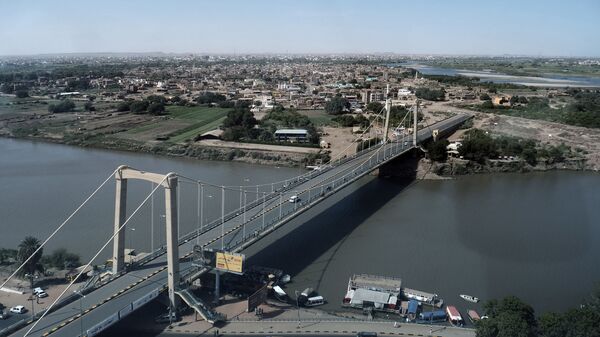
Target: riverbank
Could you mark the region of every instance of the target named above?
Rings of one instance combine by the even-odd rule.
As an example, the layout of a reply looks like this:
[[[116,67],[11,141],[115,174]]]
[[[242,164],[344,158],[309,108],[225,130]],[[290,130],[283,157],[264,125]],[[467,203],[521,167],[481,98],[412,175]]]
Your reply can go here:
[[[310,152],[300,147],[298,152],[291,151],[289,146],[279,152],[271,148],[262,150],[256,147],[243,149],[212,145],[202,145],[195,143],[179,143],[175,144],[162,142],[142,142],[131,140],[103,137],[94,137],[83,135],[72,137],[47,137],[2,135],[7,138],[21,139],[61,144],[80,147],[151,154],[172,157],[184,157],[202,160],[233,161],[255,164],[293,167],[310,165],[312,160],[318,157],[322,152],[318,150]]]

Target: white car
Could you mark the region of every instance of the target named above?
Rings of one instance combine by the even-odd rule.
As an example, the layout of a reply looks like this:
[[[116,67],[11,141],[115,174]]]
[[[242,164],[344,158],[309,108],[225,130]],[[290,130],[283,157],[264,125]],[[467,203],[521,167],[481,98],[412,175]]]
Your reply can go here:
[[[13,307],[10,310],[11,313],[20,314],[22,314],[26,312],[27,310],[24,306],[20,305]]]
[[[296,195],[294,195],[290,197],[289,200],[290,203],[295,203],[300,201],[299,197]]]

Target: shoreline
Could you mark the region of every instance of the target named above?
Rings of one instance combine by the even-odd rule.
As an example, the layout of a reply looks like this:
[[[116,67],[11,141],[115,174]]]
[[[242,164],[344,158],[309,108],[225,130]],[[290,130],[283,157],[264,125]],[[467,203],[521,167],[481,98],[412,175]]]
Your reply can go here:
[[[102,139],[101,141],[84,139],[74,139],[70,141],[56,138],[28,136],[0,135],[3,138],[56,144],[101,150],[153,155],[176,158],[185,158],[195,160],[207,160],[225,162],[238,162],[256,165],[292,167],[299,167],[310,165],[309,158],[310,153],[282,151],[220,147],[212,145],[206,146],[195,144],[151,144],[119,139]],[[573,159],[558,163],[542,163],[532,166],[521,160],[488,160],[483,164],[463,159],[451,158],[444,162],[436,162],[422,157],[416,165],[415,178],[419,180],[438,180],[451,179],[455,177],[482,174],[505,173],[522,173],[556,171],[556,170],[599,172],[599,170],[593,166],[588,165],[585,159]],[[385,176],[408,177],[413,175],[401,165],[396,171]]]
[[[230,161],[270,166],[298,167],[306,163],[309,153],[292,152],[286,151],[275,151],[252,149],[241,149],[212,146],[205,146],[194,144],[151,144],[121,139],[102,139],[101,141],[84,139],[78,139],[68,140],[56,138],[28,136],[0,135],[2,138],[46,143],[102,150],[141,154],[157,155],[166,157],[181,158],[187,158],[197,160],[208,160],[225,162]]]

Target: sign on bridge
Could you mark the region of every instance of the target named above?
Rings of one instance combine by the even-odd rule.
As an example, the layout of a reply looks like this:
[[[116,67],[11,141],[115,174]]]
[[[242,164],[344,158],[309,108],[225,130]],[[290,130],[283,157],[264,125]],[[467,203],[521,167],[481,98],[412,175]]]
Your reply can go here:
[[[216,263],[215,267],[217,270],[239,274],[243,274],[243,264],[245,257],[243,254],[232,253],[226,252],[216,252]]]

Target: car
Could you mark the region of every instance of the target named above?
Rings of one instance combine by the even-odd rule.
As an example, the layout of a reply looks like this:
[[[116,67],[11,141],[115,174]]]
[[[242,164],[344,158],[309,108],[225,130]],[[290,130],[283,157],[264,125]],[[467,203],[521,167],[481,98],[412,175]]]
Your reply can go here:
[[[41,287],[37,287],[33,289],[32,293],[36,295],[41,292],[45,292],[44,291]]]
[[[295,203],[300,201],[299,197],[296,195],[294,195],[290,197],[289,200],[290,203]]]
[[[4,319],[8,319],[10,317],[10,313],[6,310],[2,310],[1,312],[0,310],[0,319],[2,320]]]
[[[10,310],[11,313],[22,314],[23,314],[28,311],[27,310],[24,306],[20,305],[13,307]]]
[[[46,292],[42,290],[41,292],[37,292],[36,295],[39,298],[44,298],[49,296]]]

